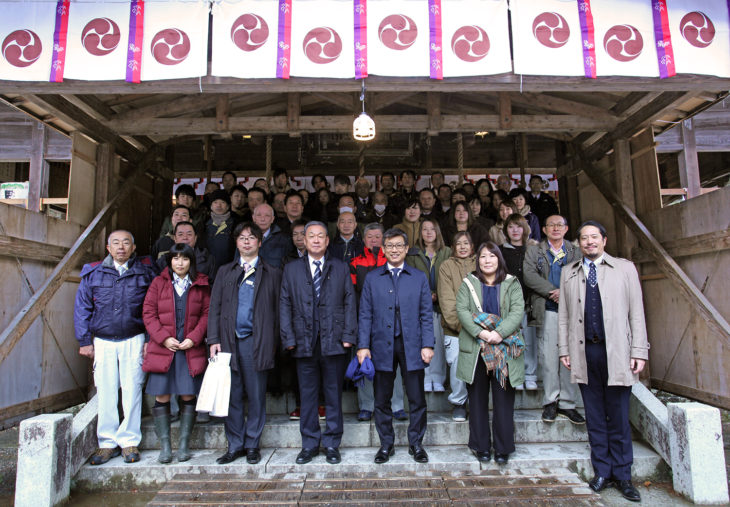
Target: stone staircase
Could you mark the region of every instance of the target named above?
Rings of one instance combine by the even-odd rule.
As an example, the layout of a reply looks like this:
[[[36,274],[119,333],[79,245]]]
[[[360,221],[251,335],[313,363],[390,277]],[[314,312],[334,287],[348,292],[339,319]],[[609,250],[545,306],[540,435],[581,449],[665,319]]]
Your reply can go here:
[[[499,467],[493,461],[483,465],[475,459],[466,446],[468,439],[468,422],[453,422],[445,393],[427,393],[428,412],[428,428],[423,442],[431,458],[428,464],[416,464],[407,453],[407,421],[394,421],[396,437],[396,454],[385,465],[375,465],[373,459],[379,443],[374,421],[362,422],[356,420],[357,402],[355,392],[345,392],[343,396],[345,426],[341,449],[342,464],[328,465],[322,453],[307,465],[296,465],[294,461],[301,445],[298,421],[289,421],[288,414],[294,407],[294,400],[284,396],[267,398],[268,417],[261,444],[262,458],[258,465],[248,465],[244,458],[227,465],[219,465],[214,461],[226,448],[225,431],[220,421],[196,425],[191,441],[194,457],[188,462],[163,465],[157,463],[158,445],[151,418],[143,419],[142,459],[140,463],[126,464],[118,457],[101,466],[84,465],[75,478],[75,487],[83,491],[143,489],[158,490],[179,474],[217,476],[244,476],[250,479],[280,476],[287,474],[333,474],[342,476],[356,474],[382,474],[387,477],[409,475],[516,473],[521,470],[569,470],[586,478],[592,477],[590,455],[585,426],[575,426],[562,416],[549,425],[541,421],[541,391],[518,391],[515,406],[515,430],[516,450],[507,466]],[[665,477],[668,469],[661,457],[645,444],[634,441],[634,479]],[[177,443],[179,427],[177,422],[172,425],[173,447]]]

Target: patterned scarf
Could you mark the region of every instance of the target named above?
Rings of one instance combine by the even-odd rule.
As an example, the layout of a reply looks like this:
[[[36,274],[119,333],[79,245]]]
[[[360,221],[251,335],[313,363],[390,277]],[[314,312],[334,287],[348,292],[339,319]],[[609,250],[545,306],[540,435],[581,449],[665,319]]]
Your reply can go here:
[[[218,214],[211,211],[210,216],[213,224],[219,227],[218,232],[217,230],[216,235],[226,228],[225,226],[226,222],[230,217],[230,211],[223,214]]]
[[[508,369],[507,360],[516,358],[520,356],[524,350],[525,346],[523,339],[518,330],[510,336],[504,338],[499,344],[491,344],[485,343],[485,347],[481,350],[481,355],[486,365],[488,371],[495,371],[495,375],[502,388],[505,388],[508,375]],[[502,321],[500,317],[494,314],[484,313],[472,313],[474,323],[485,329],[491,331],[495,330]]]

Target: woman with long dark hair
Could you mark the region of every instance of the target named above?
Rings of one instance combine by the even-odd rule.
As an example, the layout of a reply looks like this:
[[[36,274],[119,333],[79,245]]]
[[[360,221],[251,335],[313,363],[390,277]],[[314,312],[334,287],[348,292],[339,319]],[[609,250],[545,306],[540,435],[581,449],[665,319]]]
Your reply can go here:
[[[478,245],[489,239],[488,234],[488,230],[476,218],[473,214],[469,205],[464,201],[459,201],[452,206],[448,216],[443,225],[443,234],[448,246],[452,246],[451,242],[454,236],[458,232],[469,232],[474,244]]]
[[[507,464],[510,453],[514,452],[514,411],[515,387],[524,383],[524,345],[520,331],[524,310],[524,301],[519,281],[513,276],[508,274],[506,265],[498,246],[490,241],[479,246],[475,271],[467,276],[459,289],[456,302],[457,315],[462,327],[459,336],[460,351],[457,369],[457,377],[466,382],[471,410],[469,421],[470,434],[468,446],[480,462],[488,462],[491,458],[491,451],[493,442],[496,464]],[[493,419],[490,432],[489,405],[490,389],[493,397]]]
[[[174,245],[166,255],[167,267],[152,282],[148,290],[143,307],[143,320],[150,338],[143,364],[143,370],[150,373],[145,393],[156,396],[153,411],[155,428],[161,447],[158,462],[169,463],[172,459],[170,435],[170,400],[172,395],[179,395],[183,401],[180,411],[180,439],[177,457],[179,462],[190,460],[189,440],[196,417],[195,404],[207,363],[205,340],[207,330],[210,290],[207,276],[197,272],[195,252],[186,244],[179,243]]]

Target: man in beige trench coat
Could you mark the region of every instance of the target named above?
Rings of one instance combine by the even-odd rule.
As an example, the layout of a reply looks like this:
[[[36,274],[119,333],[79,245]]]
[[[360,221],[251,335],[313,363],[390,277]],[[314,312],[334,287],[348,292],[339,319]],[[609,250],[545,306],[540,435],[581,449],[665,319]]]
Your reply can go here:
[[[629,412],[631,385],[635,383],[647,360],[649,347],[645,324],[641,288],[636,268],[630,261],[610,256],[604,252],[607,239],[605,229],[599,222],[587,221],[578,229],[578,237],[582,258],[562,269],[560,285],[561,301],[559,308],[559,353],[562,364],[571,371],[571,382],[579,384],[583,398],[595,477],[588,483],[593,490],[599,491],[613,484],[627,500],[639,502],[641,497],[631,482],[631,468],[633,457]]]

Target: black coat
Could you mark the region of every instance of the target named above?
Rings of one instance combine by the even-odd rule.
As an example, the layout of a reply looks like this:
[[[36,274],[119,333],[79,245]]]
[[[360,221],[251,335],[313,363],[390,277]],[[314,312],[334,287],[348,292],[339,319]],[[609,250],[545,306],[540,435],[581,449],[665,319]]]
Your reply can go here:
[[[349,267],[346,263],[326,255],[322,273],[322,279],[318,309],[320,343],[322,356],[342,354],[347,350],[343,347],[343,342],[356,344],[357,316],[355,290],[351,279]],[[293,357],[312,357],[315,340],[315,328],[313,324],[314,306],[314,296],[312,275],[310,269],[308,255],[284,265],[280,302],[281,335],[283,348],[296,347],[292,352]]]
[[[253,333],[250,339],[254,340],[254,362],[257,372],[274,368],[274,359],[279,340],[279,324],[278,305],[282,276],[281,269],[268,265],[260,256],[256,268],[256,278],[254,290]],[[236,336],[235,331],[238,306],[238,289],[244,274],[240,262],[232,262],[223,266],[218,270],[211,297],[209,313],[207,345],[220,344],[222,352],[234,353],[236,349]],[[231,367],[235,372],[238,368],[237,362],[232,361]]]

